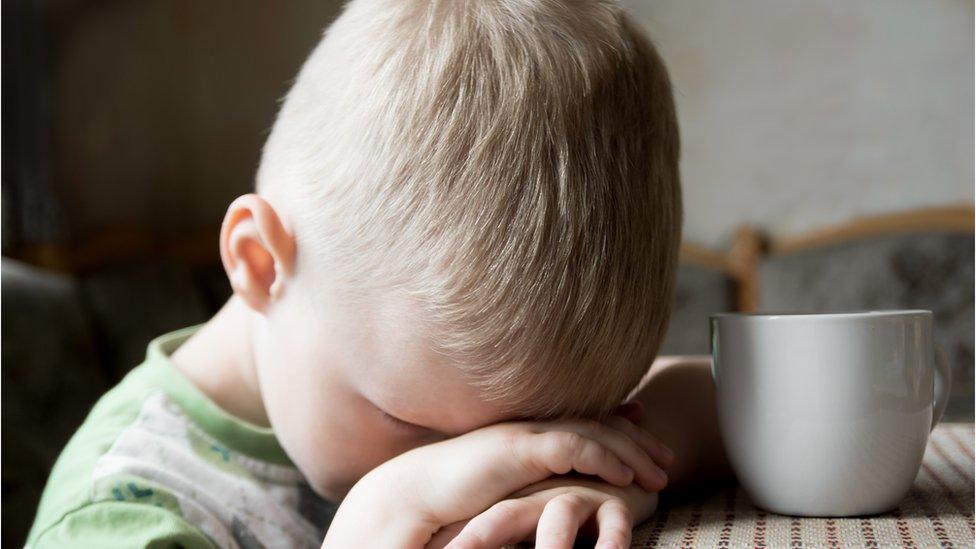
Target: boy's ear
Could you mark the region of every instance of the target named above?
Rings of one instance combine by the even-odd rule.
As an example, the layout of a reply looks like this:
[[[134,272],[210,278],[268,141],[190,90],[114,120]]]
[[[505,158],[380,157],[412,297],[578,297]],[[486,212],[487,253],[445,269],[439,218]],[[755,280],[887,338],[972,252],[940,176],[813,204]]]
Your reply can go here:
[[[256,312],[265,313],[272,301],[280,296],[287,280],[293,273],[295,265],[295,241],[293,236],[285,227],[274,208],[263,198],[256,194],[246,194],[235,199],[229,206],[222,225],[220,237],[220,251],[222,262],[234,292],[244,300]]]

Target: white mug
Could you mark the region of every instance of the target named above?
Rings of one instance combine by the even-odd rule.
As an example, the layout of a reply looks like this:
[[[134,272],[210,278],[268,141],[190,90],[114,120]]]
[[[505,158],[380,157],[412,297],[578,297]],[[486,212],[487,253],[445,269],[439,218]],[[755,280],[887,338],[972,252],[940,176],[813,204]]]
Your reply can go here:
[[[778,314],[723,313],[710,316],[712,367],[721,435],[732,467],[744,491],[758,507],[780,514],[831,517],[875,514],[894,509],[907,494],[918,472],[931,429],[939,422],[946,405],[951,379],[944,354],[935,352],[932,339],[932,312],[927,310],[893,310],[813,314],[794,313]]]

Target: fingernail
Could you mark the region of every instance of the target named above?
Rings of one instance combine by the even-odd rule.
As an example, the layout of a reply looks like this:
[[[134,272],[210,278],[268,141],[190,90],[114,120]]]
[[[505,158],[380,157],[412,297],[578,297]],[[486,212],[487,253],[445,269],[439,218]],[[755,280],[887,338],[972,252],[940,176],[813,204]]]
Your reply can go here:
[[[625,465],[623,467],[623,472],[624,470],[626,477],[627,475],[627,482],[629,483],[633,481],[635,473],[634,470],[629,467]]]
[[[659,477],[666,482],[667,482],[668,476],[666,472],[662,469],[658,469]]]
[[[642,485],[645,491],[652,492],[660,490],[667,485],[668,478],[665,472],[661,469],[654,467],[652,474],[653,478],[648,485]]]
[[[669,461],[673,461],[675,459],[675,455],[673,451],[667,446],[663,444],[661,444],[661,448],[666,457]]]

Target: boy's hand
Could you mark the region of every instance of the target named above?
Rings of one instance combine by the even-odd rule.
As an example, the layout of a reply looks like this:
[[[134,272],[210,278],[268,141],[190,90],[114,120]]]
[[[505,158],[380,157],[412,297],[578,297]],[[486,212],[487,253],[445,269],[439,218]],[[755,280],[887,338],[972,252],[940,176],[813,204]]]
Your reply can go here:
[[[658,493],[645,491],[635,484],[619,487],[592,480],[576,478],[550,478],[520,490],[472,519],[461,521],[444,527],[433,536],[425,549],[495,549],[507,544],[534,539],[536,547],[572,549],[578,532],[592,539],[596,538],[596,547],[603,549],[630,547],[633,526],[647,520],[658,507]]]
[[[324,546],[362,545],[364,536],[374,536],[382,532],[393,537],[376,542],[423,547],[434,533],[444,526],[473,517],[514,492],[554,475],[573,471],[600,477],[612,485],[627,486],[633,481],[649,491],[659,491],[668,481],[662,469],[672,464],[673,456],[652,436],[622,417],[612,416],[603,422],[573,419],[554,422],[505,422],[485,427],[448,440],[413,449],[390,460],[371,471],[356,484],[343,501],[326,536]]]

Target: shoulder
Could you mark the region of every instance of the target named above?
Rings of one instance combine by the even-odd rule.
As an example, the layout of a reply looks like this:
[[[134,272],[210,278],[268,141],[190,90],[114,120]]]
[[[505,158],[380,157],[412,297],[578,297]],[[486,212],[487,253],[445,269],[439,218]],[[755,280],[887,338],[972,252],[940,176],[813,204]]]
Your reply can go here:
[[[77,539],[85,541],[65,546],[85,545],[105,532],[111,535],[120,527],[126,534],[143,520],[158,526],[160,530],[138,527],[165,542],[170,537],[200,539],[220,547],[250,546],[318,547],[323,534],[306,512],[312,494],[299,471],[291,465],[273,463],[239,452],[196,422],[169,392],[151,384],[148,388],[129,389],[126,397],[115,404],[101,401],[60,457],[52,472],[28,544],[50,539]],[[142,532],[121,546],[140,546]]]
[[[28,541],[32,541],[40,532],[49,528],[69,514],[97,502],[95,475],[96,467],[125,431],[135,423],[146,400],[152,395],[155,388],[147,379],[142,366],[135,369],[116,386],[99,399],[81,426],[72,437],[59,456],[48,478]]]
[[[85,504],[64,514],[55,522],[33,535],[25,547],[30,548],[65,547],[180,547],[188,549],[205,548],[210,549],[217,546],[198,529],[168,508],[149,504],[120,501],[102,501]]]

